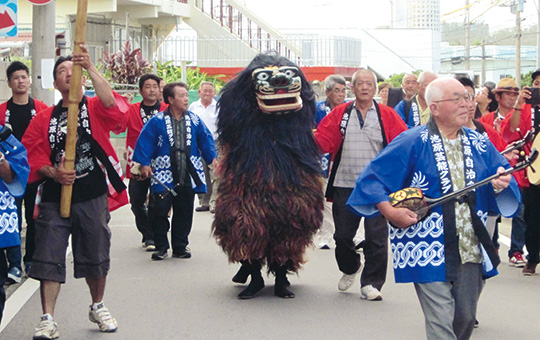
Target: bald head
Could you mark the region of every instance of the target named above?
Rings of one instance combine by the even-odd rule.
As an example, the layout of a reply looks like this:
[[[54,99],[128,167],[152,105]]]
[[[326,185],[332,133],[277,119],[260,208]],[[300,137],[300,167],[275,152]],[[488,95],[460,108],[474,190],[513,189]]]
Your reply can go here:
[[[401,86],[405,94],[405,99],[410,99],[415,95],[417,94],[419,86],[418,79],[417,75],[411,74],[405,74],[402,81],[402,86]]]
[[[438,77],[437,74],[427,71],[419,74],[418,80],[419,85],[418,92],[418,96],[424,98],[425,98],[425,92],[428,85]]]
[[[443,134],[450,138],[457,138],[457,133],[462,127],[466,125],[469,119],[468,111],[468,107],[471,97],[462,84],[454,78],[443,78],[432,81],[427,87],[425,96],[433,117],[437,125]]]

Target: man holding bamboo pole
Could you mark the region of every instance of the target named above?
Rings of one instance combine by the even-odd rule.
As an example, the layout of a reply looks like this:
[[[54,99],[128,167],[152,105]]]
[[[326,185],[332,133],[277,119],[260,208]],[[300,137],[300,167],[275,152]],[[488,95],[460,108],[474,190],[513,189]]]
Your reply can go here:
[[[39,211],[36,217],[36,247],[29,276],[40,281],[43,316],[36,330],[34,339],[55,339],[59,337],[54,315],[54,311],[61,284],[65,282],[66,271],[65,256],[69,236],[72,236],[75,278],[85,278],[90,290],[92,301],[89,312],[89,320],[98,324],[101,332],[114,332],[117,328],[117,323],[103,303],[106,279],[109,269],[109,257],[111,233],[107,224],[110,218],[109,211],[127,203],[125,188],[117,171],[120,167],[117,157],[109,140],[110,132],[120,133],[127,117],[128,105],[124,98],[115,93],[91,61],[86,47],[80,45],[81,53],[73,53],[73,57],[60,57],[55,64],[53,72],[55,88],[61,93],[62,99],[56,106],[40,112],[32,121],[23,139],[23,144],[27,147],[31,166],[30,182],[42,181]],[[72,69],[77,65],[87,70],[97,96],[89,99],[80,92],[76,152],[74,170],[66,170],[64,153],[66,141],[67,111],[72,74]],[[62,218],[59,210],[62,185],[73,185],[70,217]]]

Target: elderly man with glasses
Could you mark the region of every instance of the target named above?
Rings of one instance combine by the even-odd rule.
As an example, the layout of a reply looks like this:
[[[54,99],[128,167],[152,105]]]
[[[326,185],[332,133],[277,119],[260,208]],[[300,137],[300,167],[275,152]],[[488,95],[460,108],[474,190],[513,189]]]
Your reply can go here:
[[[407,188],[420,189],[426,197],[437,198],[471,185],[497,173],[502,173],[510,165],[488,140],[476,131],[461,128],[469,121],[468,105],[473,98],[457,80],[448,78],[433,81],[426,90],[426,98],[433,117],[426,125],[404,132],[390,143],[366,168],[359,177],[347,205],[360,215],[365,217],[384,216],[393,227],[390,232],[395,280],[399,283],[413,283],[425,317],[427,339],[465,340],[470,338],[474,326],[477,302],[482,285],[482,278],[496,275],[496,268],[500,260],[485,227],[485,219],[488,211],[498,211],[505,216],[511,216],[517,209],[520,196],[515,180],[509,175],[502,176],[470,192],[464,199],[454,200],[432,208],[423,219],[417,215],[417,209],[391,205],[391,197],[398,198],[400,190]],[[400,191],[406,196],[414,189]]]

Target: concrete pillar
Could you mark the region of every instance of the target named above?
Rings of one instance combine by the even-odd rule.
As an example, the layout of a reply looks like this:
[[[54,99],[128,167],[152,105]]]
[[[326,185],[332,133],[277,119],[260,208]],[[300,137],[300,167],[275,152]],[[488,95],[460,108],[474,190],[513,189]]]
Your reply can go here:
[[[55,59],[55,28],[56,0],[53,1],[45,5],[34,5],[33,8],[31,57],[32,57],[32,80],[31,93],[33,97],[42,101],[49,105],[54,104],[54,91],[47,89],[43,89],[41,80],[42,76],[41,61],[44,59]],[[53,72],[50,70],[43,70],[43,72]]]

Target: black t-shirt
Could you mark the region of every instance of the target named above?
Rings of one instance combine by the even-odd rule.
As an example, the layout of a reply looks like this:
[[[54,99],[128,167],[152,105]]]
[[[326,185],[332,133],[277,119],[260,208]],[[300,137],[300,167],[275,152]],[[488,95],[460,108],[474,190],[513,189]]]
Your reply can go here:
[[[9,121],[14,136],[20,141],[21,141],[24,134],[29,125],[32,118],[31,110],[32,108],[29,102],[24,105],[20,105],[13,103],[10,106],[10,114]]]
[[[534,116],[532,117],[534,120],[534,124],[533,129],[534,127],[535,136],[539,134],[540,132],[540,108],[537,106],[535,106],[533,110],[533,112]]]
[[[75,167],[77,178],[73,184],[72,203],[82,202],[99,197],[107,193],[107,185],[104,173],[93,154],[89,135],[82,130],[81,123],[83,119],[79,114],[79,126],[75,162]],[[63,108],[60,112],[55,107],[51,119],[57,119],[57,132],[55,137],[58,141],[51,155],[51,161],[53,165],[57,165],[60,161],[65,149],[65,143],[67,124],[67,108]],[[61,185],[52,179],[45,182],[43,189],[42,198],[42,202],[59,202],[61,194]]]
[[[144,105],[141,101],[141,108],[144,112],[145,118],[141,117],[143,119],[143,123],[146,123],[147,120],[151,118],[160,111],[161,103],[162,102],[158,101],[152,106],[148,106]]]

